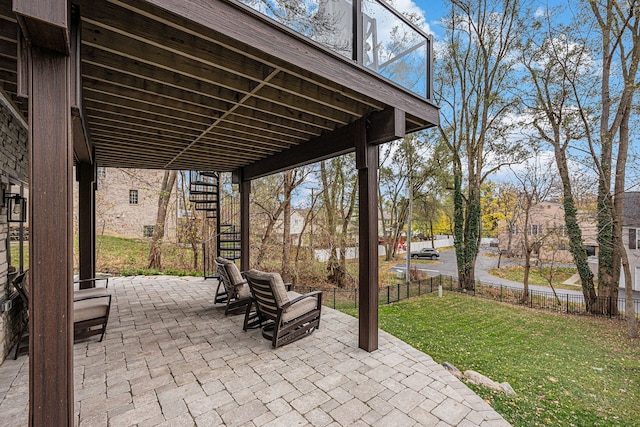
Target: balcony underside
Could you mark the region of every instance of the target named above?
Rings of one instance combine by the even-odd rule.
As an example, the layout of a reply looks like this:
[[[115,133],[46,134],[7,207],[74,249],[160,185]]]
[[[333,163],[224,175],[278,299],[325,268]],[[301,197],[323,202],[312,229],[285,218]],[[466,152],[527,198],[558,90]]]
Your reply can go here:
[[[84,161],[93,147],[97,164],[101,166],[141,168],[232,170],[257,166],[256,176],[276,169],[264,166],[292,148],[333,145],[310,156],[289,156],[278,164],[283,168],[353,150],[353,141],[348,140],[350,124],[366,116],[372,129],[378,129],[375,120],[402,122],[400,128],[408,133],[438,124],[437,108],[426,100],[237,3],[218,1],[81,1],[77,2],[81,18],[81,95],[75,103],[75,119],[86,143],[86,154],[76,147],[77,159]],[[25,91],[19,91],[18,69],[22,69],[17,42],[18,27],[10,0],[0,0],[0,81],[4,90],[26,117]]]

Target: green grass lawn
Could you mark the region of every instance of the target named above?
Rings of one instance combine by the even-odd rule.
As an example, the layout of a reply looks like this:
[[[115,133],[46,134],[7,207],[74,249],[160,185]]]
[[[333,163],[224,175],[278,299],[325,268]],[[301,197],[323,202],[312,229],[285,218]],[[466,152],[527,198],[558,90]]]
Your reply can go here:
[[[165,244],[162,248],[162,259],[163,267],[162,271],[147,269],[150,246],[150,239],[132,239],[107,236],[96,236],[96,268],[98,272],[121,275],[150,274],[191,275],[195,276],[202,275],[202,253],[198,252],[198,270],[193,270],[193,252],[189,249],[174,244]],[[19,245],[12,241],[11,248],[11,254],[12,264],[17,266],[19,257]],[[74,271],[77,271],[78,259],[78,241],[77,236],[74,240]],[[28,268],[28,242],[24,242],[24,251],[25,268]]]
[[[558,289],[580,290],[580,285],[566,285],[562,283],[578,272],[576,268],[560,267],[553,267],[553,286]],[[498,277],[521,283],[523,283],[524,277],[524,267],[520,266],[508,266],[510,267],[493,268],[488,271],[489,274]],[[529,284],[550,287],[547,278],[549,276],[549,267],[538,267],[532,266],[530,270],[529,280]]]
[[[625,337],[625,323],[606,319],[560,315],[501,304],[446,291],[443,299],[434,294],[386,306],[380,306],[380,327],[429,355],[438,363],[451,362],[462,371],[473,369],[499,382],[508,381],[518,394],[514,397],[469,385],[511,423],[516,426],[640,426],[640,340],[630,341]],[[358,313],[352,309],[346,311],[353,315]]]

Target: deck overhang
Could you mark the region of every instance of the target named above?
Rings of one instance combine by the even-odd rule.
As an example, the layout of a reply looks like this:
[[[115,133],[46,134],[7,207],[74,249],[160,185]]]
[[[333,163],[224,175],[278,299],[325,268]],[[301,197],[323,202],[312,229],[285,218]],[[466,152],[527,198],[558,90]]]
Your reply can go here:
[[[125,1],[76,1],[67,21],[58,17],[52,31],[38,19],[16,18],[8,0],[0,2],[1,37],[0,78],[3,88],[27,115],[25,97],[29,95],[19,90],[20,73],[26,69],[19,55],[18,26],[20,21],[25,36],[37,41],[55,33],[59,51],[74,43],[72,24],[75,13],[80,21],[81,46],[78,64],[74,68],[80,76],[78,92],[72,103],[77,158],[86,160],[94,148],[97,165],[112,167],[182,169],[234,170],[277,157],[302,144],[325,141],[336,131],[336,137],[357,120],[388,109],[404,116],[402,127],[408,133],[438,124],[438,109],[427,100],[404,89],[366,68],[306,38],[235,1],[187,1],[179,0]],[[354,150],[353,146],[343,146],[336,154]],[[87,142],[83,151],[81,142],[84,138]]]
[[[89,0],[0,0],[0,89],[29,125],[30,231],[31,283],[36,283],[30,301],[30,425],[73,425],[73,386],[72,279],[73,275],[72,170],[75,161],[85,202],[80,203],[81,228],[94,233],[92,192],[96,166],[130,168],[235,171],[241,178],[242,205],[241,236],[243,248],[249,248],[249,192],[254,178],[355,151],[359,182],[360,289],[359,346],[369,352],[378,348],[377,309],[377,145],[438,124],[438,110],[432,103],[362,66],[231,0],[113,0],[96,2]],[[85,240],[79,247],[95,252],[95,241]],[[81,261],[81,270],[92,271],[92,260]],[[243,267],[248,267],[248,250],[242,258]]]

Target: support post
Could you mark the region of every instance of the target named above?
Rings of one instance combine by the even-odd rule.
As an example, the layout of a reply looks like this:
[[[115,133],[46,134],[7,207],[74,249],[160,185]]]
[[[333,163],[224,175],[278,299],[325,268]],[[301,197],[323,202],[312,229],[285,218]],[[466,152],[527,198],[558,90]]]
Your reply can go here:
[[[30,341],[29,362],[30,407],[29,426],[74,426],[73,362],[72,233],[72,181],[73,150],[70,134],[69,71],[69,60],[67,55],[31,46],[30,51],[29,72],[29,126],[30,192],[31,200],[29,212],[30,238],[29,250],[30,260],[30,284],[31,294],[29,312]]]
[[[20,70],[28,70],[28,76],[21,76],[22,81],[28,82],[29,132],[29,173],[30,185],[29,224],[30,228],[29,247],[30,266],[29,335],[29,426],[74,426],[73,313],[73,260],[72,219],[73,147],[71,135],[70,85],[74,84],[70,76],[70,63],[69,24],[70,6],[67,0],[13,0],[12,5],[22,32],[28,44],[24,47],[28,65]]]
[[[96,241],[95,214],[95,192],[96,170],[94,164],[86,163],[78,163],[76,167],[77,169],[78,190],[78,230],[79,246],[78,250],[79,260],[79,279],[86,279],[95,277],[96,268],[95,263]],[[95,286],[94,282],[85,282],[80,284],[82,288]]]
[[[366,123],[364,119],[360,119],[356,124],[357,128],[355,145],[356,149],[356,166],[358,170],[359,214],[359,347],[370,352],[378,349],[378,217],[377,213],[378,205],[377,181],[378,159],[378,146],[367,143],[366,128]]]
[[[242,271],[246,271],[249,269],[250,251],[250,242],[249,238],[250,228],[249,223],[250,211],[249,200],[250,202],[251,181],[244,178],[244,170],[240,182],[240,229],[241,251],[240,266]]]

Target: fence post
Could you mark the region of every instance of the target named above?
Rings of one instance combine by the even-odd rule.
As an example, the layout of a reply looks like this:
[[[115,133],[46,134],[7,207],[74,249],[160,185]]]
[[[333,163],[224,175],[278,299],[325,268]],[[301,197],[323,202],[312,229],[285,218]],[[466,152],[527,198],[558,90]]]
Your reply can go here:
[[[354,289],[354,308],[358,308],[357,303],[358,305],[358,293],[357,295],[358,290],[356,289]]]
[[[566,294],[566,312],[569,313],[569,294]]]
[[[334,288],[333,291],[333,308],[336,309],[336,288]]]
[[[410,290],[411,282],[408,282],[407,285],[407,299],[411,298],[410,297]]]
[[[400,283],[398,283],[397,286],[397,301],[400,301]]]
[[[387,304],[390,304],[390,286],[387,286]]]

